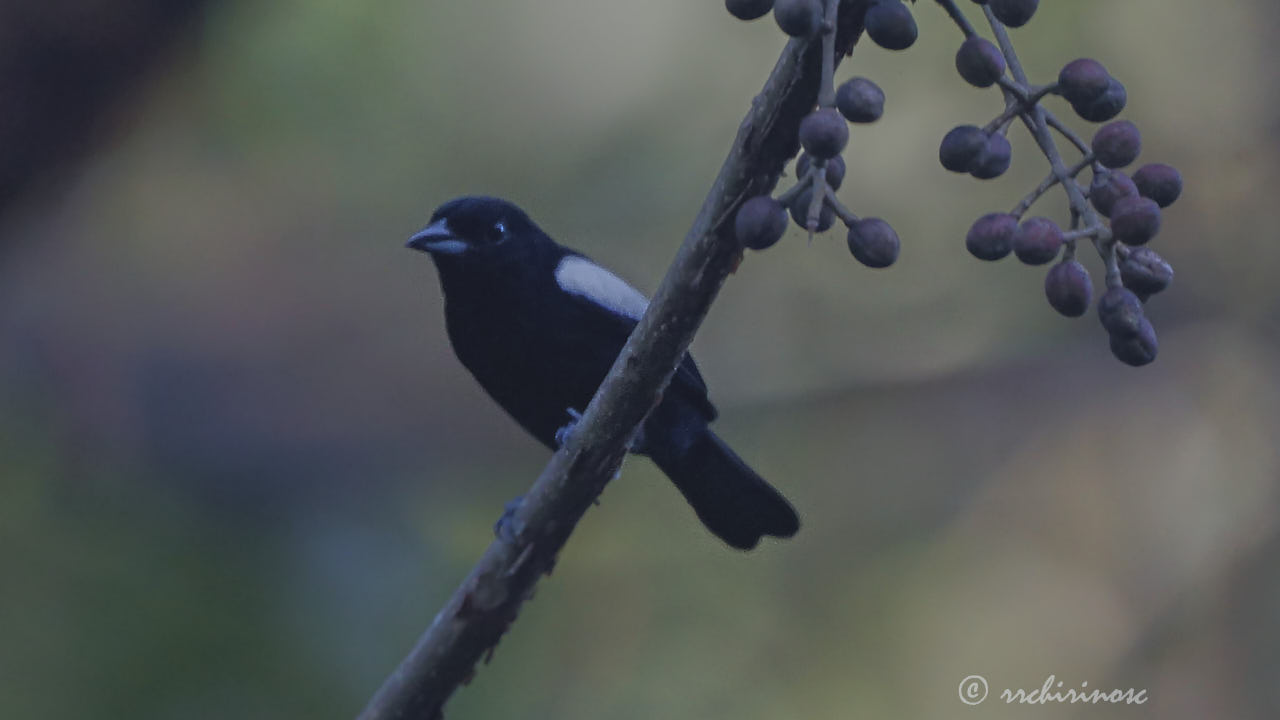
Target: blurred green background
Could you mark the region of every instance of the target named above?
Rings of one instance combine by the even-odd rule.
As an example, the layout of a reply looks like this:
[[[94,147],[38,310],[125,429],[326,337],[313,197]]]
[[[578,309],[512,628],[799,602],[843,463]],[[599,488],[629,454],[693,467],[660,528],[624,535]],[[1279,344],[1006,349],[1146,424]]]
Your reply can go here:
[[[696,212],[743,115],[785,42],[769,19],[744,25],[716,2],[365,3],[226,0],[205,5],[196,24],[116,108],[89,155],[0,215],[0,718],[342,718],[356,714],[486,546],[504,502],[525,490],[548,456],[486,398],[450,353],[433,267],[401,244],[443,200],[465,192],[503,195],[525,206],[548,231],[652,291]],[[889,95],[885,120],[853,129],[842,199],[858,213],[888,218],[905,241],[897,266],[872,272],[851,259],[838,232],[809,242],[794,228],[776,249],[748,256],[712,311],[694,347],[722,414],[718,431],[795,502],[804,520],[797,538],[739,555],[711,538],[649,461],[634,458],[585,520],[494,658],[449,705],[450,718],[1107,717],[1280,718],[1280,431],[1277,165],[1280,136],[1275,2],[1051,1],[1013,37],[1034,77],[1047,80],[1071,58],[1095,55],[1129,86],[1128,117],[1144,130],[1144,158],[1180,167],[1188,183],[1154,245],[1177,269],[1175,287],[1149,305],[1162,345],[1156,364],[1136,371],[1112,359],[1095,319],[1061,319],[1043,300],[1043,268],[972,260],[961,239],[974,217],[1011,206],[1046,170],[1023,129],[1015,125],[1013,171],[988,184],[942,171],[936,143],[950,126],[994,116],[999,95],[963,85],[951,65],[960,36],[933,2],[914,6],[922,39],[902,54],[862,44],[837,75],[872,77]],[[1005,706],[1001,688],[1038,689],[1051,673],[1067,687],[1147,688],[1144,707]],[[992,697],[975,709],[960,704],[956,686],[971,673],[987,677]],[[1036,211],[1065,221],[1065,202],[1055,192]]]

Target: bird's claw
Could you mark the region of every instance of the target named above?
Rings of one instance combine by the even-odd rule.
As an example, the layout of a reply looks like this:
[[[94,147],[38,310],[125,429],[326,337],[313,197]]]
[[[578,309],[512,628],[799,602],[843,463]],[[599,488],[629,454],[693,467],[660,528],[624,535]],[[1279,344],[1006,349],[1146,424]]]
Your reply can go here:
[[[582,417],[582,413],[572,408],[565,408],[570,419],[566,424],[555,431],[553,438],[557,448],[563,447],[568,442]],[[629,444],[629,452],[639,452],[646,444],[646,435],[642,424],[636,431]]]
[[[569,422],[555,431],[554,440],[557,448],[564,446],[572,436],[574,430],[582,417],[582,414],[573,408],[566,408],[566,411],[570,418]]]
[[[520,495],[505,504],[503,513],[494,526],[494,533],[496,537],[506,542],[514,544],[525,528],[524,523],[516,518],[516,514],[523,502],[524,496]]]

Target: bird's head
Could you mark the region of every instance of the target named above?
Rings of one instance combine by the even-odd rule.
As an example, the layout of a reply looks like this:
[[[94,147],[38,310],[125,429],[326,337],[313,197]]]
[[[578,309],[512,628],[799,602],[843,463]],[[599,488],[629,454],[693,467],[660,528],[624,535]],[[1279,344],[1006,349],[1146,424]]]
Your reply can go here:
[[[441,205],[433,214],[428,225],[413,235],[407,242],[407,247],[430,253],[436,258],[451,256],[481,256],[490,254],[513,242],[523,242],[532,237],[540,236],[541,232],[521,209],[508,201],[489,197],[460,197]]]

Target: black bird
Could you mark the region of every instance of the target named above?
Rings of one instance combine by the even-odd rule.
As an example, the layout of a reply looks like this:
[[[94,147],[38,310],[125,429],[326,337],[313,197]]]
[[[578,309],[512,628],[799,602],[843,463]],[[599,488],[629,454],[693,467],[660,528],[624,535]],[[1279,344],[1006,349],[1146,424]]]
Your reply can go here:
[[[558,445],[556,432],[570,424],[593,396],[647,305],[647,298],[620,278],[579,253],[556,243],[513,204],[494,197],[461,197],[437,208],[428,225],[410,238],[406,246],[429,253],[436,264],[444,295],[447,332],[457,356],[492,398],[537,439],[553,450]],[[763,535],[790,537],[799,529],[797,514],[786,500],[707,428],[717,413],[707,397],[707,388],[692,358],[686,354],[658,406],[647,417],[634,452],[649,456],[674,483],[709,530],[735,548],[751,549]]]

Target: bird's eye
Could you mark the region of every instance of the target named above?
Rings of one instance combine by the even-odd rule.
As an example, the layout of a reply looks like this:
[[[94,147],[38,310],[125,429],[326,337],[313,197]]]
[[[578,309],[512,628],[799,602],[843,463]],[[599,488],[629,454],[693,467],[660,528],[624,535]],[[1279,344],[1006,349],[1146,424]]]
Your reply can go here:
[[[490,236],[491,241],[496,243],[506,239],[507,233],[507,227],[504,221],[496,221],[491,229]]]

